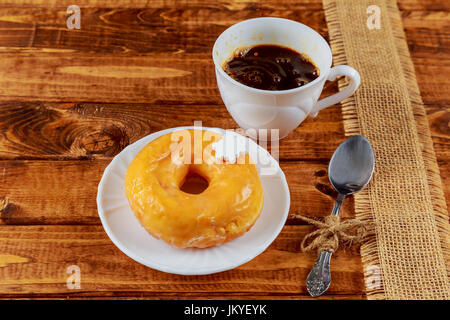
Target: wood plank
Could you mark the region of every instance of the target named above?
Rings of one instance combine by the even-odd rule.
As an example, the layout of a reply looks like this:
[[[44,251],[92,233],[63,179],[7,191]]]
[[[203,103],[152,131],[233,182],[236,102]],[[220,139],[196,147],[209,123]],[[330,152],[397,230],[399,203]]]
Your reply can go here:
[[[151,133],[172,127],[194,125],[194,121],[201,121],[203,126],[236,130],[237,126],[223,105],[116,104],[76,103],[40,103],[6,102],[0,104],[0,159],[110,159],[122,150],[127,145]],[[294,160],[303,159],[328,160],[337,146],[344,138],[343,128],[339,107],[335,106],[321,112],[320,117],[308,119],[290,135],[279,143],[280,158]],[[331,88],[325,93],[334,92],[336,88]]]
[[[125,3],[113,0],[80,0],[76,2],[80,8],[122,8],[126,7],[133,8],[173,8],[191,6],[211,7],[212,6],[224,6],[230,8],[240,8],[251,7],[255,8],[258,4],[273,8],[279,8],[282,6],[296,7],[313,10],[318,10],[322,9],[322,4],[321,0],[304,0],[300,2],[295,0],[285,0],[281,3],[273,0],[263,0],[259,1],[251,0],[227,1],[222,0],[216,1],[211,6],[211,2],[206,0],[196,0],[192,1],[186,0],[129,0]],[[3,0],[3,7],[41,7],[64,8],[74,3],[69,0]],[[417,0],[405,0],[409,2],[417,2]]]
[[[316,259],[316,254],[307,254],[300,252],[300,243],[305,234],[312,229],[308,226],[286,226],[272,245],[261,255],[242,266],[232,270],[211,275],[201,276],[184,276],[168,274],[150,269],[133,261],[122,253],[114,246],[100,226],[1,226],[0,231],[0,294],[10,297],[46,293],[66,295],[77,292],[82,293],[96,292],[100,294],[132,291],[134,296],[140,293],[166,294],[177,293],[195,293],[206,297],[211,292],[234,295],[239,294],[283,295],[294,296],[306,294],[305,279]],[[337,251],[333,256],[332,271],[334,277],[328,295],[363,295],[364,287],[361,263],[357,248]],[[81,272],[81,287],[79,291],[70,290],[66,287],[67,269],[69,265],[79,265]]]
[[[322,10],[301,10],[289,6],[289,10],[264,8],[258,9],[254,5],[246,9],[223,6],[193,6],[161,8],[130,9],[82,9],[82,28],[78,30],[69,30],[66,25],[67,14],[65,8],[56,9],[42,8],[0,8],[0,46],[5,47],[29,47],[64,50],[65,53],[77,52],[120,53],[131,54],[153,52],[170,52],[209,53],[216,39],[227,27],[240,21],[265,15],[272,16],[281,16],[299,21],[303,21],[320,32],[326,37],[325,18]]]
[[[440,174],[442,181],[443,190],[445,195],[447,204],[447,208],[450,208],[450,162],[448,161],[438,161],[439,168],[440,170]]]
[[[3,54],[0,63],[0,101],[11,100],[77,101],[128,102],[139,102],[154,103],[161,100],[174,102],[183,101],[187,103],[218,104],[220,100],[216,83],[212,73],[213,67],[212,63],[209,59],[205,59],[205,55],[164,55],[152,55],[123,57],[112,55],[77,55],[75,60],[73,56],[59,53],[44,54],[24,56],[13,54]]]
[[[415,10],[436,11],[450,11],[450,5],[448,2],[444,2],[439,0],[399,0],[397,1],[400,11],[407,10]]]
[[[3,224],[100,224],[97,213],[96,200],[97,187],[104,169],[107,165],[107,162],[99,162],[95,165],[89,161],[75,163],[66,161],[48,162],[26,161],[4,161],[1,165],[2,181],[0,194],[0,218]]]
[[[366,295],[364,292],[355,294],[327,294],[314,298],[307,293],[300,293],[295,295],[271,293],[272,294],[244,293],[217,293],[213,292],[205,293],[194,293],[180,292],[170,293],[131,291],[95,291],[89,292],[84,291],[80,292],[68,292],[63,294],[59,293],[42,293],[38,294],[34,293],[14,294],[14,299],[63,300],[102,300],[106,299],[111,300],[245,300],[334,300],[366,300]],[[0,294],[0,300],[7,300],[11,299],[11,294]]]
[[[434,78],[432,76],[442,71],[447,72],[448,67],[444,66],[440,67],[439,65],[425,65],[415,64],[415,68],[419,86],[423,101],[427,106],[429,105],[433,106],[436,105],[447,109],[450,104],[450,97],[447,91],[442,89],[445,87],[450,86],[450,80],[441,79],[440,75]]]
[[[446,32],[442,32],[442,30],[449,26],[450,22],[450,11],[448,10],[431,11],[425,10],[418,10],[414,11],[410,10],[401,10],[401,14],[402,22],[404,28],[406,32],[420,29],[427,32],[418,33],[418,37],[421,38],[425,36],[425,34],[431,31],[441,31],[436,36],[448,37],[447,36]],[[406,39],[409,41],[415,41],[415,39]]]
[[[437,160],[444,162],[450,162],[450,111],[449,105],[445,106],[430,105],[426,106],[427,116],[429,122],[430,130],[432,138]],[[450,88],[450,82],[449,85]]]
[[[97,212],[96,201],[97,187],[104,169],[110,161],[105,160],[85,161],[38,161],[0,161],[1,182],[0,189],[0,224],[18,225],[35,224],[41,225],[52,224],[100,224]],[[336,194],[331,187],[327,175],[327,164],[302,161],[296,161],[280,164],[287,178],[291,194],[291,215],[297,213],[312,217],[324,217],[331,212]],[[349,197],[344,203],[341,214],[344,218],[354,216],[353,198]],[[291,218],[288,224],[303,224],[299,220]]]

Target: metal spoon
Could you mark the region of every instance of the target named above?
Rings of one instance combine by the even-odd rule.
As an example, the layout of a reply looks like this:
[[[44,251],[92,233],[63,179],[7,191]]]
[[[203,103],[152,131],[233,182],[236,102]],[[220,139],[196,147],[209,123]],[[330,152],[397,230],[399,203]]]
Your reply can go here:
[[[356,135],[347,139],[336,149],[330,161],[328,170],[330,181],[334,188],[338,191],[338,195],[331,213],[332,216],[338,216],[340,211],[341,204],[346,196],[359,191],[365,187],[371,179],[374,168],[374,156],[372,148],[368,140],[364,137],[360,135]],[[331,281],[330,268],[330,260],[333,253],[329,251],[321,251],[319,255],[314,267],[309,274],[306,281],[306,286],[308,291],[313,298],[319,296],[328,290]]]

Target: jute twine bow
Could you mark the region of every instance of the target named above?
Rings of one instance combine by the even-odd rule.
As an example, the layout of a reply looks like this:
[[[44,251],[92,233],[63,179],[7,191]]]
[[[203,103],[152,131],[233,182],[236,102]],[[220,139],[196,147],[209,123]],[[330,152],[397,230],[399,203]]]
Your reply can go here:
[[[301,248],[303,252],[309,252],[316,250],[320,252],[325,250],[333,252],[337,250],[340,243],[349,247],[354,243],[360,243],[365,239],[368,234],[368,227],[367,223],[357,219],[348,219],[341,223],[339,216],[327,216],[322,223],[322,221],[309,218],[297,214],[294,216],[319,228],[318,229],[306,235],[301,244]]]

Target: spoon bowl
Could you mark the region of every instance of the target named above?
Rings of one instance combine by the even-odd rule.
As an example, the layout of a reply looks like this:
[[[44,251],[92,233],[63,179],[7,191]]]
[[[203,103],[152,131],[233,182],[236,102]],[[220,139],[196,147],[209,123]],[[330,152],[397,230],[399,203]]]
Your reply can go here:
[[[345,195],[350,195],[364,188],[370,182],[374,169],[374,155],[373,150],[368,140],[364,137],[360,135],[355,135],[346,140],[337,148],[330,161],[328,170],[330,182],[339,193]]]

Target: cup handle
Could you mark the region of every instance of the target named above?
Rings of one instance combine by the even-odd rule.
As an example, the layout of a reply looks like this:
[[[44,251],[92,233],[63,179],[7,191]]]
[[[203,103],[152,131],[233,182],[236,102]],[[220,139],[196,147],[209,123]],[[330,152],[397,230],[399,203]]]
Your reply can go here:
[[[350,79],[349,83],[347,87],[341,91],[318,101],[316,105],[310,114],[313,117],[317,116],[319,111],[332,105],[336,104],[346,98],[353,94],[360,85],[360,76],[358,72],[353,68],[349,66],[345,65],[339,65],[332,68],[327,78],[328,81],[333,81],[339,76],[346,76]]]

